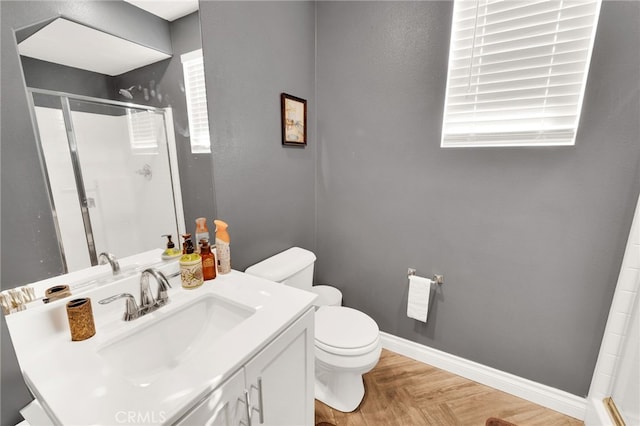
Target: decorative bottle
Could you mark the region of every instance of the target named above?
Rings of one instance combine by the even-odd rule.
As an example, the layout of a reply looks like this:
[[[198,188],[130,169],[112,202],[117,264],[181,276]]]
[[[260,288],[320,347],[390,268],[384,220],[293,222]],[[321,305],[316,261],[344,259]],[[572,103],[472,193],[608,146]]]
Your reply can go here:
[[[203,278],[202,261],[200,255],[194,252],[194,248],[191,239],[187,239],[185,242],[186,246],[186,253],[180,259],[180,268],[182,287],[186,289],[191,289],[199,287],[203,284]]]
[[[181,235],[183,239],[182,250],[182,254],[186,254],[187,252],[187,241],[191,239],[191,235],[190,233],[186,233]]]
[[[206,223],[207,218],[201,217],[196,219],[195,220],[196,225],[195,236],[195,242],[199,242],[203,239],[209,240],[210,236]],[[200,252],[200,246],[196,247],[196,252]]]
[[[218,272],[221,274],[226,274],[231,271],[230,250],[230,238],[227,230],[228,224],[221,220],[215,219],[214,223],[216,226],[215,235],[216,233],[216,252],[218,263]]]
[[[201,239],[200,244],[201,250],[200,255],[202,259],[202,264],[203,280],[212,280],[216,278],[216,263],[214,254],[211,251],[211,247],[206,239]]]

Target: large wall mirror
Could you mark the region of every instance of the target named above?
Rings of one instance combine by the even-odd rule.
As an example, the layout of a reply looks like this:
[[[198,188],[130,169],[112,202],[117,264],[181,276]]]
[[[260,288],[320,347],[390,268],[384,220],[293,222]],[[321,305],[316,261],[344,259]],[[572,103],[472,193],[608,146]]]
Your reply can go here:
[[[33,270],[21,274],[19,266],[3,261],[3,289],[97,264],[97,254],[106,250],[120,257],[164,246],[162,234],[172,234],[176,242],[179,233],[193,231],[195,217],[212,219],[215,214],[211,160],[199,17],[197,1],[110,1],[80,2],[72,1],[3,2],[3,14],[11,14],[20,25],[14,26],[14,41],[23,79],[13,83],[23,85],[29,111],[25,119],[31,120],[41,173],[33,173],[33,182],[15,182],[29,186],[44,186],[38,197],[47,197],[54,232],[39,232],[35,244],[57,249],[35,275]],[[3,214],[31,203],[19,197],[31,197],[28,191],[3,192]],[[14,141],[3,140],[3,168],[6,153],[19,151]],[[3,251],[8,247],[3,220]],[[8,55],[3,39],[3,59]],[[3,127],[13,125],[3,119]],[[24,150],[35,151],[25,144]]]

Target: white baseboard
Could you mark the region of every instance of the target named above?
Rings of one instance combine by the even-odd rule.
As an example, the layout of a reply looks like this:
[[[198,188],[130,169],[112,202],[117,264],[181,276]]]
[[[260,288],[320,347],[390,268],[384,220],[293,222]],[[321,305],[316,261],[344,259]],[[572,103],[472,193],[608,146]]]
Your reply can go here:
[[[575,418],[581,420],[585,419],[587,403],[585,398],[581,397],[523,378],[453,355],[381,331],[382,347],[397,353],[474,381],[527,400],[537,404]]]

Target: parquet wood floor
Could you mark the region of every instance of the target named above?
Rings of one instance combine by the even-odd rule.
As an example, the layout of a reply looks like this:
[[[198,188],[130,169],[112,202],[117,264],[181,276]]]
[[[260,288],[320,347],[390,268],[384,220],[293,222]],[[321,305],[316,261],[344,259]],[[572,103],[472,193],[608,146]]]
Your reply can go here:
[[[430,366],[384,349],[379,363],[372,371],[364,375],[366,393],[362,404],[352,413],[343,413],[335,410],[316,400],[315,405],[315,424],[324,422],[338,426],[483,426],[489,417],[497,417],[520,426],[571,426],[584,425],[581,421],[492,388]]]

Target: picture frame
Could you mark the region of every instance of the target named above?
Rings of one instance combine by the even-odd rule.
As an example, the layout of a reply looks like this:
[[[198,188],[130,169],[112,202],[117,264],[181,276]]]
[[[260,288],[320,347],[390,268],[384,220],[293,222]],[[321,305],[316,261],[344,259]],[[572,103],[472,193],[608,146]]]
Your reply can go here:
[[[307,100],[284,93],[281,93],[281,111],[282,145],[304,147],[307,145]]]

